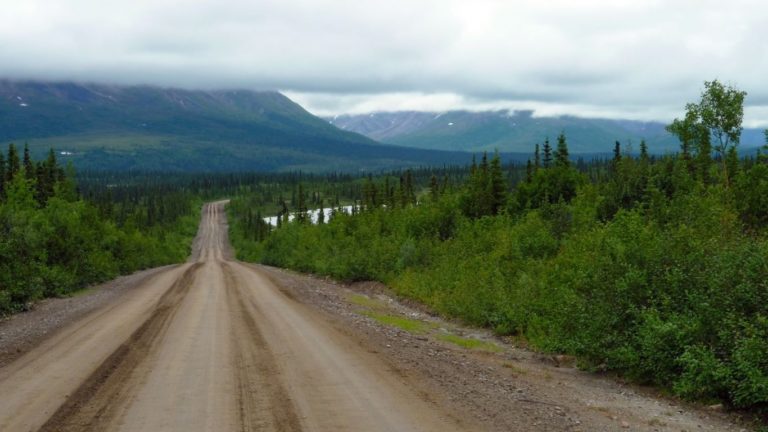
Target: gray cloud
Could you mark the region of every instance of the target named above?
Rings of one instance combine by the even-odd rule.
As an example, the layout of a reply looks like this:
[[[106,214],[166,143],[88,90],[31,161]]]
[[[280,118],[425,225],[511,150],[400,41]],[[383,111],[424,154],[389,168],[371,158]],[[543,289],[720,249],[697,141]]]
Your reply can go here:
[[[6,4],[0,19],[0,76],[8,78],[63,79],[203,88],[272,88],[286,91],[316,113],[325,113],[409,107],[428,109],[535,108],[541,113],[562,113],[666,120],[680,113],[685,102],[696,99],[704,80],[718,78],[748,91],[748,120],[752,125],[768,123],[768,90],[763,79],[768,66],[768,6],[758,0],[715,1],[711,0],[568,0],[532,1],[390,0],[386,1],[272,0],[135,0],[128,2],[97,0],[28,0]]]

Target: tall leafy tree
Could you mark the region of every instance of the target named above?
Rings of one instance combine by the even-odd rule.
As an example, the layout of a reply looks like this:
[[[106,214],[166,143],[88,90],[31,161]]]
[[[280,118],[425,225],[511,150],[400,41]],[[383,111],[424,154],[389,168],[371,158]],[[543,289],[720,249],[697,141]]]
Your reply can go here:
[[[748,94],[731,86],[721,84],[717,79],[709,82],[705,82],[705,89],[702,95],[699,107],[702,123],[707,127],[714,138],[715,144],[714,148],[721,156],[725,156],[731,146],[738,146],[742,130],[744,97]]]
[[[696,145],[698,149],[697,165],[706,164],[712,149],[717,152],[722,165],[723,177],[726,187],[730,186],[730,177],[727,160],[729,149],[738,146],[742,130],[743,114],[743,103],[747,93],[714,80],[705,82],[705,88],[698,103],[690,103],[686,105],[686,116],[682,119],[676,119],[666,128],[680,139],[684,157],[688,155],[692,145]]]

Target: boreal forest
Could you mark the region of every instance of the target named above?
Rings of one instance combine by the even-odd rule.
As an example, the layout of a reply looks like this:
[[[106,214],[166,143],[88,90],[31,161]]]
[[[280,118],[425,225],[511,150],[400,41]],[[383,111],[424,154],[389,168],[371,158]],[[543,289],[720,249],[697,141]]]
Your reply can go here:
[[[745,92],[716,81],[706,83],[700,100],[687,105],[684,116],[673,121],[667,130],[679,139],[679,151],[652,155],[644,141],[606,144],[612,156],[587,159],[570,155],[565,133],[533,143],[527,163],[504,163],[498,153],[476,155],[467,165],[425,166],[367,173],[191,173],[79,171],[61,164],[53,150],[42,160],[33,160],[28,149],[11,144],[0,158],[0,313],[24,311],[43,298],[74,295],[86,286],[138,270],[187,260],[204,200],[229,198],[229,233],[237,258],[348,281],[381,281],[398,295],[424,304],[434,313],[474,326],[486,327],[532,350],[573,355],[584,370],[613,373],[637,383],[653,384],[689,400],[725,403],[735,408],[764,414],[768,396],[768,143],[753,154],[738,153]]]

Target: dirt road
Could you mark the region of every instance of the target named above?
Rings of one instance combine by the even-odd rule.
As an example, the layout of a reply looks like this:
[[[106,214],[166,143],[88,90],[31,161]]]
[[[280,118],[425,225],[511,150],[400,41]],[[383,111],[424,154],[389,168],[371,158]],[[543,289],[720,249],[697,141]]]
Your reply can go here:
[[[54,430],[207,431],[249,430],[386,431],[422,430],[427,431],[463,430],[458,422],[413,391],[404,379],[388,370],[386,365],[334,329],[314,311],[288,297],[254,269],[228,259],[223,203],[219,202],[205,206],[193,261],[153,276],[121,302],[91,314],[46,341],[0,371],[0,431]]]
[[[493,354],[462,351],[423,333],[402,331],[372,319],[391,312],[416,316],[414,311],[383,310],[374,298],[351,293],[327,283],[233,260],[229,253],[223,201],[206,205],[190,262],[154,270],[135,278],[132,288],[74,319],[8,359],[0,369],[0,431],[77,431],[90,430],[163,431],[167,430],[200,431],[442,431],[517,430],[625,430],[624,417],[633,421],[632,430],[739,430],[726,421],[676,409],[661,421],[650,413],[671,409],[653,398],[615,396],[616,386],[571,372],[546,371],[543,379],[536,363],[511,363],[511,350]],[[12,351],[2,339],[13,322],[0,329],[0,354]],[[19,321],[27,328],[37,319],[34,314]],[[552,377],[569,381],[563,386],[554,384]]]

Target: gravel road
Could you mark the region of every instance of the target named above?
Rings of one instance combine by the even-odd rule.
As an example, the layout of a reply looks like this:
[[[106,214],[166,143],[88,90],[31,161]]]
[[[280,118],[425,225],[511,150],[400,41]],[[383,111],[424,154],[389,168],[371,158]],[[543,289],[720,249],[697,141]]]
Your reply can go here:
[[[0,324],[0,431],[85,431],[89,430],[162,431],[496,431],[742,431],[733,415],[690,406],[656,396],[652,392],[576,370],[567,359],[543,357],[483,332],[438,319],[417,306],[397,302],[383,286],[371,283],[348,286],[268,267],[241,263],[230,257],[223,201],[205,205],[198,235],[190,262],[137,273],[94,288],[81,296],[47,301]]]

